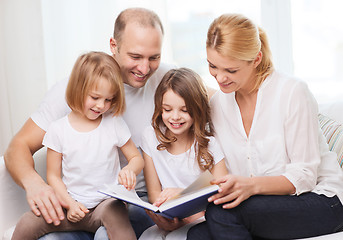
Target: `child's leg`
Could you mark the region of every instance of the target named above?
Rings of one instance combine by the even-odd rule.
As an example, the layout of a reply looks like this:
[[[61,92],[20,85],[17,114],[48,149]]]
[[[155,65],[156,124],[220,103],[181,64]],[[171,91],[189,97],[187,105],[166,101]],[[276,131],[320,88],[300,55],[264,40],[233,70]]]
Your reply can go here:
[[[51,232],[48,230],[50,226],[53,226],[53,224],[47,224],[43,217],[38,217],[35,215],[30,211],[31,212],[26,212],[20,219],[16,225],[12,238],[12,240],[23,240],[21,239],[33,240],[37,239],[45,234]]]
[[[102,223],[106,228],[109,239],[136,239],[135,233],[130,223],[128,216],[128,212],[125,204],[120,201],[113,199],[107,199],[100,203],[95,209],[91,217],[92,221],[97,221],[100,219]]]
[[[35,240],[44,235],[48,233],[54,232],[67,231],[82,231],[95,232],[99,228],[101,223],[100,221],[94,222],[90,222],[90,213],[86,214],[86,216],[80,221],[76,223],[73,223],[67,220],[67,218],[61,221],[60,225],[56,226],[55,225],[46,223],[43,217],[38,217],[31,212],[26,212],[20,219],[16,225],[16,227],[11,240],[23,240],[21,239],[30,240]],[[67,212],[64,209],[65,217]]]

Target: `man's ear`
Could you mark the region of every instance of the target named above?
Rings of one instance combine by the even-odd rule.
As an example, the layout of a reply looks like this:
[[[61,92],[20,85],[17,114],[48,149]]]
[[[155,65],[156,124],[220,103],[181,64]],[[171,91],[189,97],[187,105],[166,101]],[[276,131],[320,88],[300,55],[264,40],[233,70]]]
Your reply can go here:
[[[117,51],[118,46],[117,42],[112,36],[110,39],[110,49],[113,55],[115,55],[118,50]]]
[[[253,62],[254,64],[254,68],[255,68],[261,63],[263,55],[261,50],[260,52],[259,50],[259,52]]]

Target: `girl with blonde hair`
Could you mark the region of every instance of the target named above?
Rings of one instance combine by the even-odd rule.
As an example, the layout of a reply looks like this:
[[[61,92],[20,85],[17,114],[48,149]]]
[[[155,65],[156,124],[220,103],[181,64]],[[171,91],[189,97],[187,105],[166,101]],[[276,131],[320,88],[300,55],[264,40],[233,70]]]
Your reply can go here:
[[[104,184],[120,183],[130,190],[135,188],[136,176],[143,168],[144,162],[138,150],[130,137],[130,132],[120,115],[125,111],[124,89],[119,67],[114,58],[107,54],[99,52],[90,52],[79,57],[74,66],[68,84],[66,92],[66,101],[72,111],[64,117],[52,123],[49,127],[43,140],[43,145],[47,146],[47,180],[56,193],[59,200],[63,203],[64,211],[67,217],[58,225],[47,223],[42,216],[38,217],[31,212],[24,214],[16,226],[12,240],[21,239],[37,239],[47,233],[62,231],[83,231],[94,232],[101,226],[105,226],[110,239],[137,239],[130,223],[126,207],[123,203],[97,192]],[[122,151],[129,163],[121,170],[119,164],[118,147]]]

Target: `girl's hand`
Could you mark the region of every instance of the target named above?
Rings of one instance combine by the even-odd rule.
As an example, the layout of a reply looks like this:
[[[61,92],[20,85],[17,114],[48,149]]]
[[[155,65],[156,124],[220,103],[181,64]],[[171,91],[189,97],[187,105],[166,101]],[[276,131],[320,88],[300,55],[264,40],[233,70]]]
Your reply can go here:
[[[69,205],[69,208],[67,212],[67,219],[72,222],[78,222],[83,219],[87,212],[88,214],[89,210],[81,203],[75,201]]]
[[[163,190],[162,191],[156,200],[153,204],[154,205],[158,207],[165,202],[170,199],[178,195],[183,189],[181,188],[167,188]]]
[[[185,225],[185,223],[177,218],[172,219],[166,218],[153,212],[149,210],[145,210],[146,212],[150,217],[156,224],[160,229],[167,231],[173,231]]]
[[[209,198],[209,202],[213,202],[217,205],[227,203],[223,205],[223,208],[233,208],[237,206],[242,202],[247,199],[251,196],[255,194],[254,189],[254,185],[253,178],[244,177],[232,175],[229,174],[225,176],[218,179],[213,180],[211,184],[221,184],[217,194],[214,195]]]
[[[122,184],[126,189],[130,191],[130,190],[135,188],[136,182],[136,174],[131,170],[125,167],[119,172],[118,180],[119,184]]]

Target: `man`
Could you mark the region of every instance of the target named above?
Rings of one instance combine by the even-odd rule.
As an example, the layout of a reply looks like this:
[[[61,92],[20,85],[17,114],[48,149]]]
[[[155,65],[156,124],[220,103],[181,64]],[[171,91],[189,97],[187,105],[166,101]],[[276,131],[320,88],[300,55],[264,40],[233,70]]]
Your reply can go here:
[[[150,124],[154,106],[153,101],[155,90],[164,74],[170,67],[160,64],[161,50],[163,35],[163,27],[159,18],[155,13],[149,10],[140,8],[131,8],[123,11],[116,19],[113,38],[110,39],[110,48],[113,56],[120,66],[124,83],[127,109],[123,117],[129,128],[136,146],[140,145],[140,133],[145,127]],[[34,168],[33,154],[42,147],[42,140],[49,124],[67,114],[70,110],[64,100],[64,96],[67,80],[55,85],[48,93],[38,109],[26,122],[12,140],[4,156],[7,169],[17,184],[25,189],[27,196],[27,200],[31,209],[37,216],[42,215],[47,222],[57,225],[65,217],[61,207],[69,207],[59,200],[53,190],[37,173]],[[130,206],[129,208],[130,220],[138,237],[145,229],[153,224],[152,220],[145,214],[144,210]],[[90,239],[94,237],[88,233],[59,233],[52,233],[55,239],[79,239]],[[145,183],[142,178],[138,176],[136,189],[140,196],[146,197]]]

